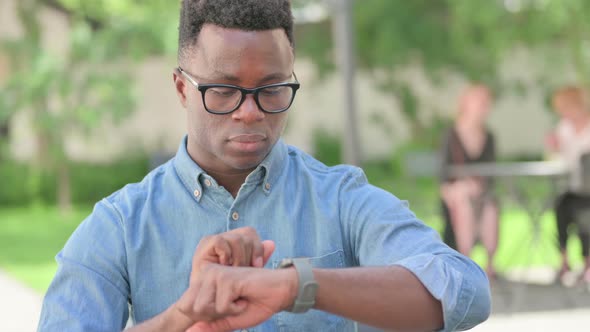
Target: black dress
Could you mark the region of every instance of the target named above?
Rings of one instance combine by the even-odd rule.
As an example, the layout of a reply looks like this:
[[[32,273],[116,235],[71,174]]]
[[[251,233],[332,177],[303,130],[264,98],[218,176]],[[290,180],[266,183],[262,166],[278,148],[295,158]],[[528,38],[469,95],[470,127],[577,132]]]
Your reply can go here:
[[[449,166],[454,165],[461,165],[473,163],[488,162],[494,162],[496,159],[494,135],[486,128],[486,136],[483,149],[479,156],[472,158],[467,152],[455,128],[453,127],[448,131],[443,139],[440,151],[441,155],[441,161],[440,178],[441,184],[455,181],[456,179],[449,175],[448,170]],[[456,249],[456,243],[449,210],[445,202],[441,198],[441,210],[445,225],[443,233],[443,241],[451,247]],[[489,177],[482,179],[484,187],[482,191],[482,195],[477,200],[482,205],[490,201],[495,202],[491,189],[493,182]]]

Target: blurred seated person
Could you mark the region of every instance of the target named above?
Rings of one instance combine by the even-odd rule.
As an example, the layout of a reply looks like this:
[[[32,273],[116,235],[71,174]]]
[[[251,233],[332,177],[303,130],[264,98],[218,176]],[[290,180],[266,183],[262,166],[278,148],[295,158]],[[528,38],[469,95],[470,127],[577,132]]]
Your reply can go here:
[[[590,153],[590,106],[587,94],[582,88],[570,86],[559,89],[555,92],[552,99],[552,106],[560,119],[558,124],[552,133],[546,138],[546,148],[553,152],[565,162],[570,171],[570,180],[568,184],[568,189],[557,198],[555,209],[558,234],[559,248],[561,252],[562,264],[558,276],[563,283],[564,277],[571,270],[567,254],[568,229],[573,223],[580,222],[578,214],[585,209],[590,211],[590,192],[582,185],[583,170],[580,158],[585,154]],[[578,225],[577,229],[582,245],[582,253],[585,262],[583,272],[580,277],[580,281],[590,284],[590,234],[587,228]]]
[[[446,134],[441,149],[442,156],[441,183],[440,190],[442,201],[442,211],[445,222],[445,227],[443,238],[446,243],[464,255],[469,256],[478,238],[485,248],[488,257],[486,271],[491,279],[495,277],[494,258],[498,241],[498,205],[491,191],[491,179],[481,177],[455,177],[449,174],[449,166],[457,166],[474,163],[495,161],[495,150],[494,137],[485,124],[490,108],[492,97],[490,90],[484,85],[473,85],[466,89],[459,100],[458,113],[453,125]]]

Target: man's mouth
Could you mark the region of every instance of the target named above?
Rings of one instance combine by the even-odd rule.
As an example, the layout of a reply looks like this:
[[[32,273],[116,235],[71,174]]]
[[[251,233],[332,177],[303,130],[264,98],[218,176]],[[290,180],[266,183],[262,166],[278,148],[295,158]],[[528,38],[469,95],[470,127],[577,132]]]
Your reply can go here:
[[[259,133],[253,133],[249,134],[242,134],[234,135],[230,136],[228,140],[229,140],[230,144],[234,146],[238,150],[245,152],[255,152],[260,150],[264,145],[267,138],[266,135]]]
[[[266,135],[259,133],[253,133],[251,134],[243,134],[233,135],[229,137],[229,140],[241,143],[253,143],[265,140],[266,139]]]

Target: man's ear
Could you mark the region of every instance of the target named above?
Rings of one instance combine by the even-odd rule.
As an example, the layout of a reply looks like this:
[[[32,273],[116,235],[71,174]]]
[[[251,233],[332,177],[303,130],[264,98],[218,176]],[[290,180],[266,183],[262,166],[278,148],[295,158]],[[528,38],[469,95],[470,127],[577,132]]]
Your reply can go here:
[[[182,106],[186,108],[187,106],[186,88],[186,84],[182,76],[177,68],[176,67],[173,71],[173,80],[176,92],[177,95]]]

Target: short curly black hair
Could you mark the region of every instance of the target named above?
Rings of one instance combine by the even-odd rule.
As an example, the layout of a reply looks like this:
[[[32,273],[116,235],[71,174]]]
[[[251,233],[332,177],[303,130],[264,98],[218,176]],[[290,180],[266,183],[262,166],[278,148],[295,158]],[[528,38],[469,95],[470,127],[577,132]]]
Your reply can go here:
[[[187,50],[196,44],[198,36],[204,24],[209,23],[226,28],[235,28],[250,31],[268,30],[279,28],[283,28],[289,41],[293,46],[293,19],[290,0],[182,0],[180,12],[179,35],[178,56],[180,61]]]

